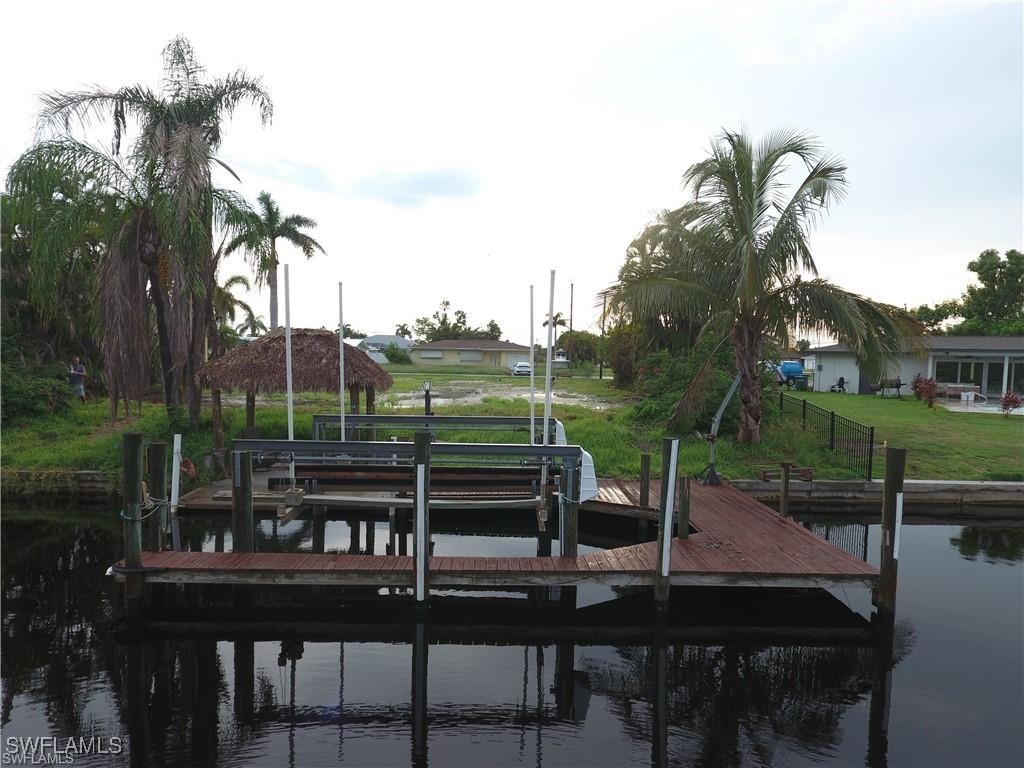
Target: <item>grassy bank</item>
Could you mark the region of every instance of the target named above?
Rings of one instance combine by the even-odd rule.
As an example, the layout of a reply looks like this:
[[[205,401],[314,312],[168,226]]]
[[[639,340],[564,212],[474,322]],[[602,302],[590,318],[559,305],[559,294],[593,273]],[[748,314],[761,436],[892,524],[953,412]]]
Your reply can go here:
[[[800,393],[808,402],[863,424],[875,427],[876,443],[885,442],[908,450],[908,477],[923,479],[1024,480],[1024,418],[999,414],[954,412],[937,405],[932,410],[913,397],[903,399],[823,393]],[[880,462],[875,475],[881,478],[884,465]],[[789,420],[793,424],[799,429],[799,420]],[[777,410],[777,398],[771,410]]]
[[[808,401],[876,428],[876,438],[908,449],[908,477],[920,479],[952,479],[973,480],[1024,479],[1024,420],[996,415],[952,413],[941,409],[930,410],[917,401],[808,393]],[[163,410],[158,404],[147,404],[142,416],[110,422],[104,402],[78,406],[67,416],[41,418],[25,426],[3,428],[3,465],[5,469],[51,469],[116,471],[120,466],[121,432],[142,431],[149,440],[173,438]],[[655,473],[660,469],[660,431],[637,429],[628,404],[600,411],[581,406],[555,404],[552,413],[565,424],[568,440],[582,445],[593,455],[599,476],[634,478],[639,475],[639,459],[642,449],[653,452]],[[735,445],[728,434],[719,441],[718,470],[733,478],[753,477],[759,467],[786,459],[815,468],[817,478],[845,479],[857,476],[840,464],[835,455],[817,448],[811,436],[800,429],[798,420],[780,418],[777,407],[767,404],[760,445]],[[529,415],[528,403],[522,399],[485,398],[482,403],[435,408],[439,415]],[[258,406],[256,421],[266,438],[285,438],[288,432],[285,405],[273,402]],[[200,430],[184,436],[183,452],[199,466],[214,447],[208,413]],[[323,400],[305,399],[295,407],[295,434],[298,439],[311,438],[311,416],[334,402],[325,395]],[[680,459],[684,472],[697,473],[708,463],[708,445],[695,436],[683,441]],[[486,440],[526,441],[525,433],[488,433],[452,430],[439,433],[442,440],[466,442]],[[240,435],[245,420],[242,406],[225,407],[225,432],[228,440]],[[880,461],[874,476],[883,476]],[[611,392],[606,382],[597,382]]]

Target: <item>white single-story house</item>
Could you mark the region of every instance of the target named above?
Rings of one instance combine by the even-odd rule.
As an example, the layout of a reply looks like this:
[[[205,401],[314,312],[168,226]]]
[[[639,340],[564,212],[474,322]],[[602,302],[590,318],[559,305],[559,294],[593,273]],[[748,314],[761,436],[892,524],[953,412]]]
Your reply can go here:
[[[507,369],[516,363],[529,361],[529,347],[505,341],[484,339],[454,339],[418,344],[411,350],[412,362],[417,365],[466,365],[491,367],[497,369]]]
[[[1024,336],[926,336],[918,353],[909,352],[898,358],[890,375],[907,385],[900,391],[908,392],[910,383],[916,374],[935,379],[938,383],[973,384],[980,388],[981,393],[991,398],[1011,390],[1024,394]],[[814,391],[829,391],[842,376],[848,393],[869,394],[877,390],[878,382],[868,381],[861,373],[856,360],[846,344],[835,344],[811,350],[815,356]]]

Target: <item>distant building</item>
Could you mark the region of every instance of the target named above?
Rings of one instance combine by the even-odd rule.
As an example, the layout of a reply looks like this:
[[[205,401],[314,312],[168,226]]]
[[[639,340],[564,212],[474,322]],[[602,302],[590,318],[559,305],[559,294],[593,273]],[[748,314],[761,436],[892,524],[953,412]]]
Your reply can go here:
[[[978,385],[982,394],[997,398],[1010,389],[1024,394],[1024,336],[926,336],[922,341],[922,348],[917,354],[907,353],[898,358],[892,375],[908,385],[916,374],[935,379],[939,383]],[[810,350],[815,356],[814,391],[828,391],[842,376],[848,392],[867,394],[874,392],[878,382],[868,381],[862,374],[854,356],[846,344],[834,344]]]
[[[507,369],[516,363],[529,361],[529,347],[505,341],[482,339],[456,339],[417,344],[412,348],[411,357],[415,365],[461,365]]]
[[[367,352],[381,352],[390,345],[395,344],[398,348],[409,351],[414,345],[414,341],[401,336],[389,334],[375,334],[360,340],[358,344],[359,348]]]

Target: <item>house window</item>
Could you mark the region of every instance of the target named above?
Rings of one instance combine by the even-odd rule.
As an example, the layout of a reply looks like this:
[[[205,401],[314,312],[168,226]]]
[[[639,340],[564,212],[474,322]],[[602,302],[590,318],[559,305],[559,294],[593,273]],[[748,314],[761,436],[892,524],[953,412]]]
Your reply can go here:
[[[935,374],[935,380],[947,383],[958,383],[959,379],[958,371],[959,363],[952,361],[940,361],[936,363]]]
[[[443,359],[443,350],[419,350],[419,355],[421,359]]]
[[[478,350],[462,350],[460,353],[460,360],[464,362],[479,362],[483,361],[483,352]]]

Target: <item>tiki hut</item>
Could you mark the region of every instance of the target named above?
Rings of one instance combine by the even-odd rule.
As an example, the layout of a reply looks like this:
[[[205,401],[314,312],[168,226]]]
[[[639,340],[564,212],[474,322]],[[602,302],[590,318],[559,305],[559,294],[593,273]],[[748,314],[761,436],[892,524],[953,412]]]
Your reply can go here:
[[[255,394],[287,391],[285,329],[279,328],[206,364],[200,371],[200,379],[213,388],[242,390],[247,393],[246,410],[246,427],[253,428],[255,415]],[[323,329],[291,329],[293,392],[316,391],[339,392],[338,333]],[[360,390],[365,392],[365,413],[375,413],[375,392],[388,389],[393,383],[392,377],[361,350],[345,344],[345,383],[350,399],[350,413],[360,413]]]

